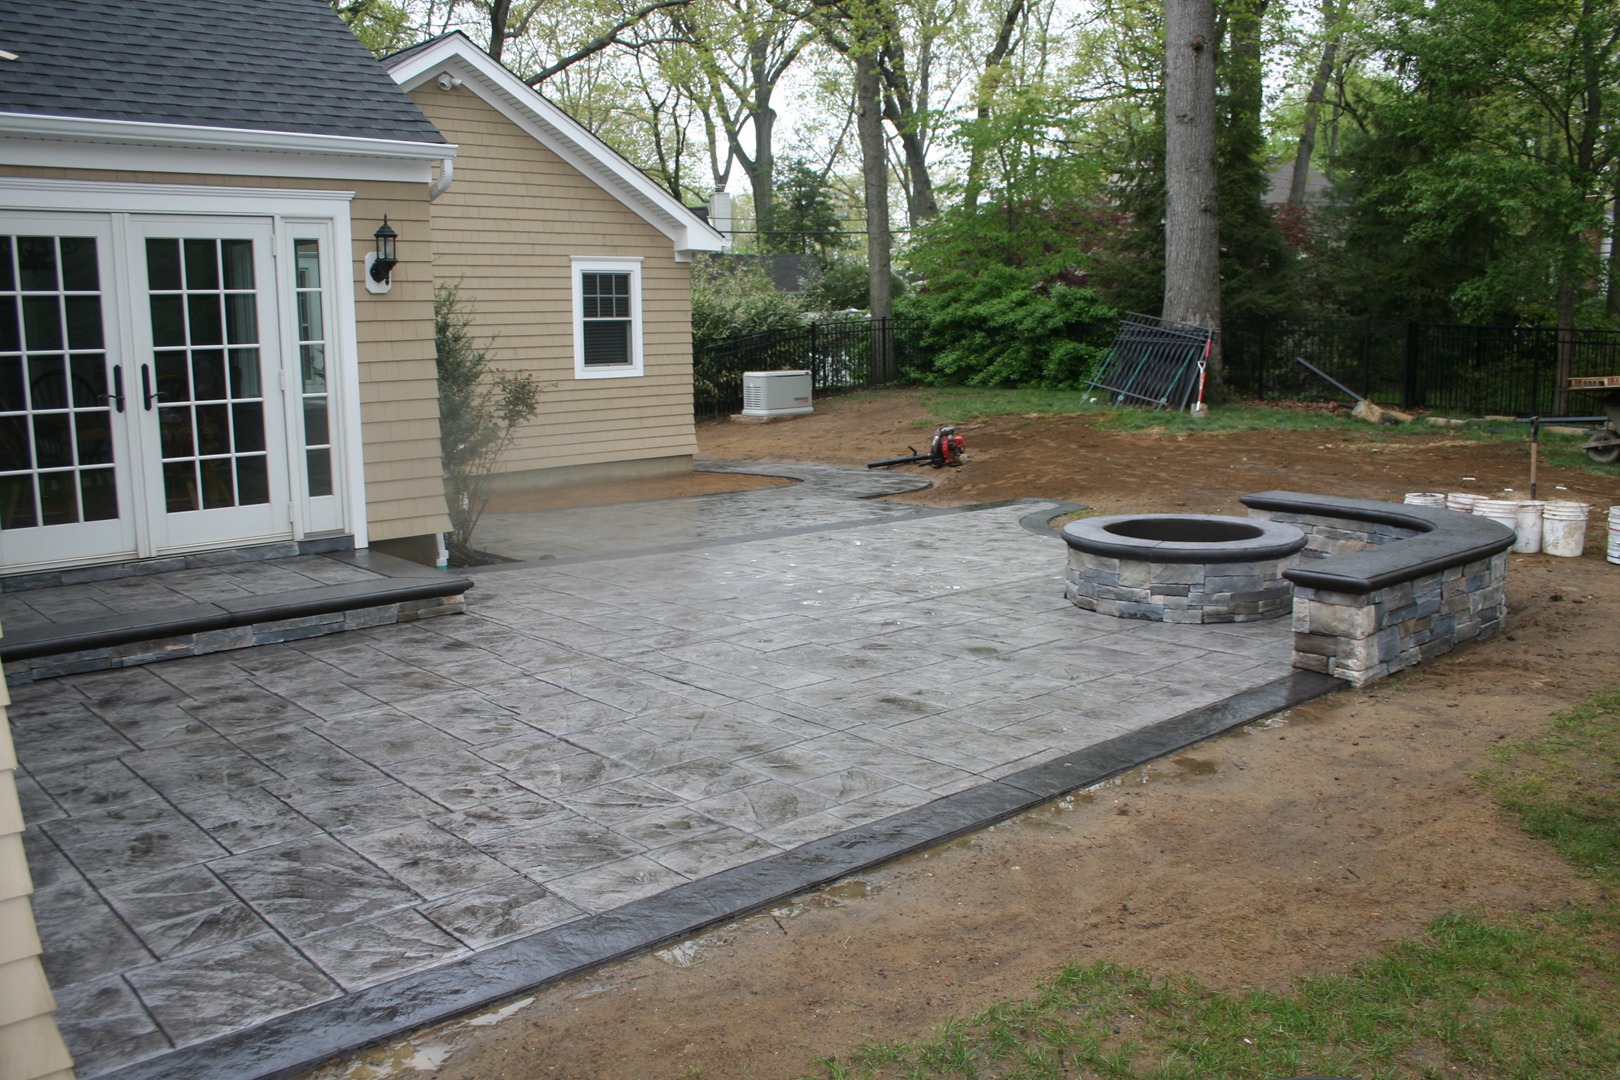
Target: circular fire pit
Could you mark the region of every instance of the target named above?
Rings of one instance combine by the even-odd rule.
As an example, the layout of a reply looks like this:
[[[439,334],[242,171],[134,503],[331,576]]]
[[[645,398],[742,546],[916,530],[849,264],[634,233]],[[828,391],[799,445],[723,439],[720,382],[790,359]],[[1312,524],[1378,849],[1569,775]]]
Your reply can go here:
[[[1297,527],[1272,521],[1209,515],[1128,515],[1083,519],[1066,525],[1062,534],[1069,548],[1066,594],[1078,607],[1111,616],[1177,623],[1246,622],[1275,617],[1292,611],[1292,588],[1281,572],[1295,563],[1307,537]]]

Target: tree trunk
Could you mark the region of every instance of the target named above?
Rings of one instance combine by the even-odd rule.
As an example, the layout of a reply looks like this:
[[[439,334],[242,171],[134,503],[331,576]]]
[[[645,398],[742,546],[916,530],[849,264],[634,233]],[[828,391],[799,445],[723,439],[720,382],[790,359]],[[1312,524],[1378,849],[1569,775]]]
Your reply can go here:
[[[1615,172],[1615,185],[1612,193],[1610,243],[1607,265],[1607,288],[1606,307],[1610,315],[1620,318],[1620,169]]]
[[[853,58],[856,72],[857,124],[862,163],[869,276],[870,312],[873,320],[888,320],[892,315],[891,242],[888,197],[888,161],[882,127],[882,88],[876,52],[857,49]],[[879,379],[885,382],[893,373],[893,358],[888,334],[880,332],[874,335],[874,370]]]
[[[1165,66],[1165,116],[1166,138],[1165,169],[1165,282],[1163,318],[1213,328],[1220,326],[1219,221],[1217,195],[1214,18],[1212,0],[1165,0],[1166,61]],[[1220,386],[1219,351],[1212,354],[1208,373],[1215,390]]]
[[[1331,0],[1324,0],[1322,7],[1323,27],[1326,38],[1319,63],[1305,102],[1303,123],[1295,158],[1287,201],[1289,206],[1304,206],[1306,199],[1308,177],[1315,144],[1315,134],[1328,83],[1332,76],[1340,34]]]
[[[1023,17],[1025,0],[1011,0],[1004,13],[997,38],[985,58],[984,69],[979,78],[976,90],[976,117],[981,126],[990,118],[992,102],[1007,72],[1006,60],[1011,51],[1014,33]],[[983,132],[970,143],[969,157],[963,202],[969,208],[976,207],[982,186],[983,161],[984,155]]]
[[[1575,320],[1577,301],[1575,282],[1569,272],[1561,272],[1555,295],[1556,344],[1556,365],[1554,403],[1554,412],[1560,416],[1568,416],[1570,395],[1569,383],[1573,373]]]

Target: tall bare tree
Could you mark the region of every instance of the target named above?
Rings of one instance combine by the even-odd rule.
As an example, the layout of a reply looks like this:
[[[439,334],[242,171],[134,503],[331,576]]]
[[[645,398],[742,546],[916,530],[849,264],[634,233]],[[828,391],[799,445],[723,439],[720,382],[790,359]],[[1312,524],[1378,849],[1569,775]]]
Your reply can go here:
[[[1165,280],[1163,318],[1208,327],[1220,326],[1219,231],[1215,87],[1215,21],[1212,0],[1165,0]],[[1219,353],[1211,357],[1210,377],[1219,388]]]

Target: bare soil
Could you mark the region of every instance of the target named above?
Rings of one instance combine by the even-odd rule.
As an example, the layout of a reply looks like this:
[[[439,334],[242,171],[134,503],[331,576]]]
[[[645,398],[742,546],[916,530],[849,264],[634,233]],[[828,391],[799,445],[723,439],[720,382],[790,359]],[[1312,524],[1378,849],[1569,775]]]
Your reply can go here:
[[[1502,816],[1473,777],[1494,744],[1531,735],[1557,711],[1620,683],[1614,636],[1620,621],[1620,568],[1605,561],[1607,507],[1620,502],[1620,468],[1608,473],[1542,468],[1539,493],[1592,503],[1592,525],[1583,557],[1512,556],[1509,628],[1496,638],[1362,690],[1347,690],[1138,770],[1116,783],[839,886],[790,909],[744,920],[677,949],[636,959],[542,993],[487,1027],[462,1022],[394,1047],[372,1062],[442,1061],[435,1075],[450,1080],[638,1077],[787,1078],[816,1073],[816,1057],[844,1053],[866,1041],[916,1037],[1001,998],[1022,997],[1065,962],[1111,960],[1159,975],[1189,975],[1216,987],[1285,987],[1305,975],[1343,969],[1403,938],[1420,936],[1436,914],[1465,907],[1489,914],[1539,912],[1594,899],[1594,886]],[[1404,491],[1528,492],[1528,446],[1481,444],[1436,431],[1163,435],[1110,433],[1081,418],[1025,417],[963,425],[968,461],[961,469],[926,471],[935,486],[907,499],[940,506],[1037,496],[1081,503],[1103,512],[1239,512],[1238,494],[1276,488],[1398,500]],[[698,429],[704,458],[809,461],[861,464],[925,443],[932,431],[915,395],[819,402],[816,415],[764,425],[709,422]],[[682,493],[680,479],[638,491],[637,498]]]

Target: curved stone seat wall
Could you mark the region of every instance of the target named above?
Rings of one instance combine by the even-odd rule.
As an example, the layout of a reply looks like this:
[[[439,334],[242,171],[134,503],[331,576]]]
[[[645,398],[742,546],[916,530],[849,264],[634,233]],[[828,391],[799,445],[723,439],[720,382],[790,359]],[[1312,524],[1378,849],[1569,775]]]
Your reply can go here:
[[[1291,524],[1307,534],[1306,560],[1283,573],[1293,585],[1293,666],[1329,674],[1358,686],[1495,633],[1506,616],[1505,580],[1514,531],[1499,522],[1450,510],[1368,500],[1343,499],[1284,491],[1271,491],[1241,497],[1252,517]]]

